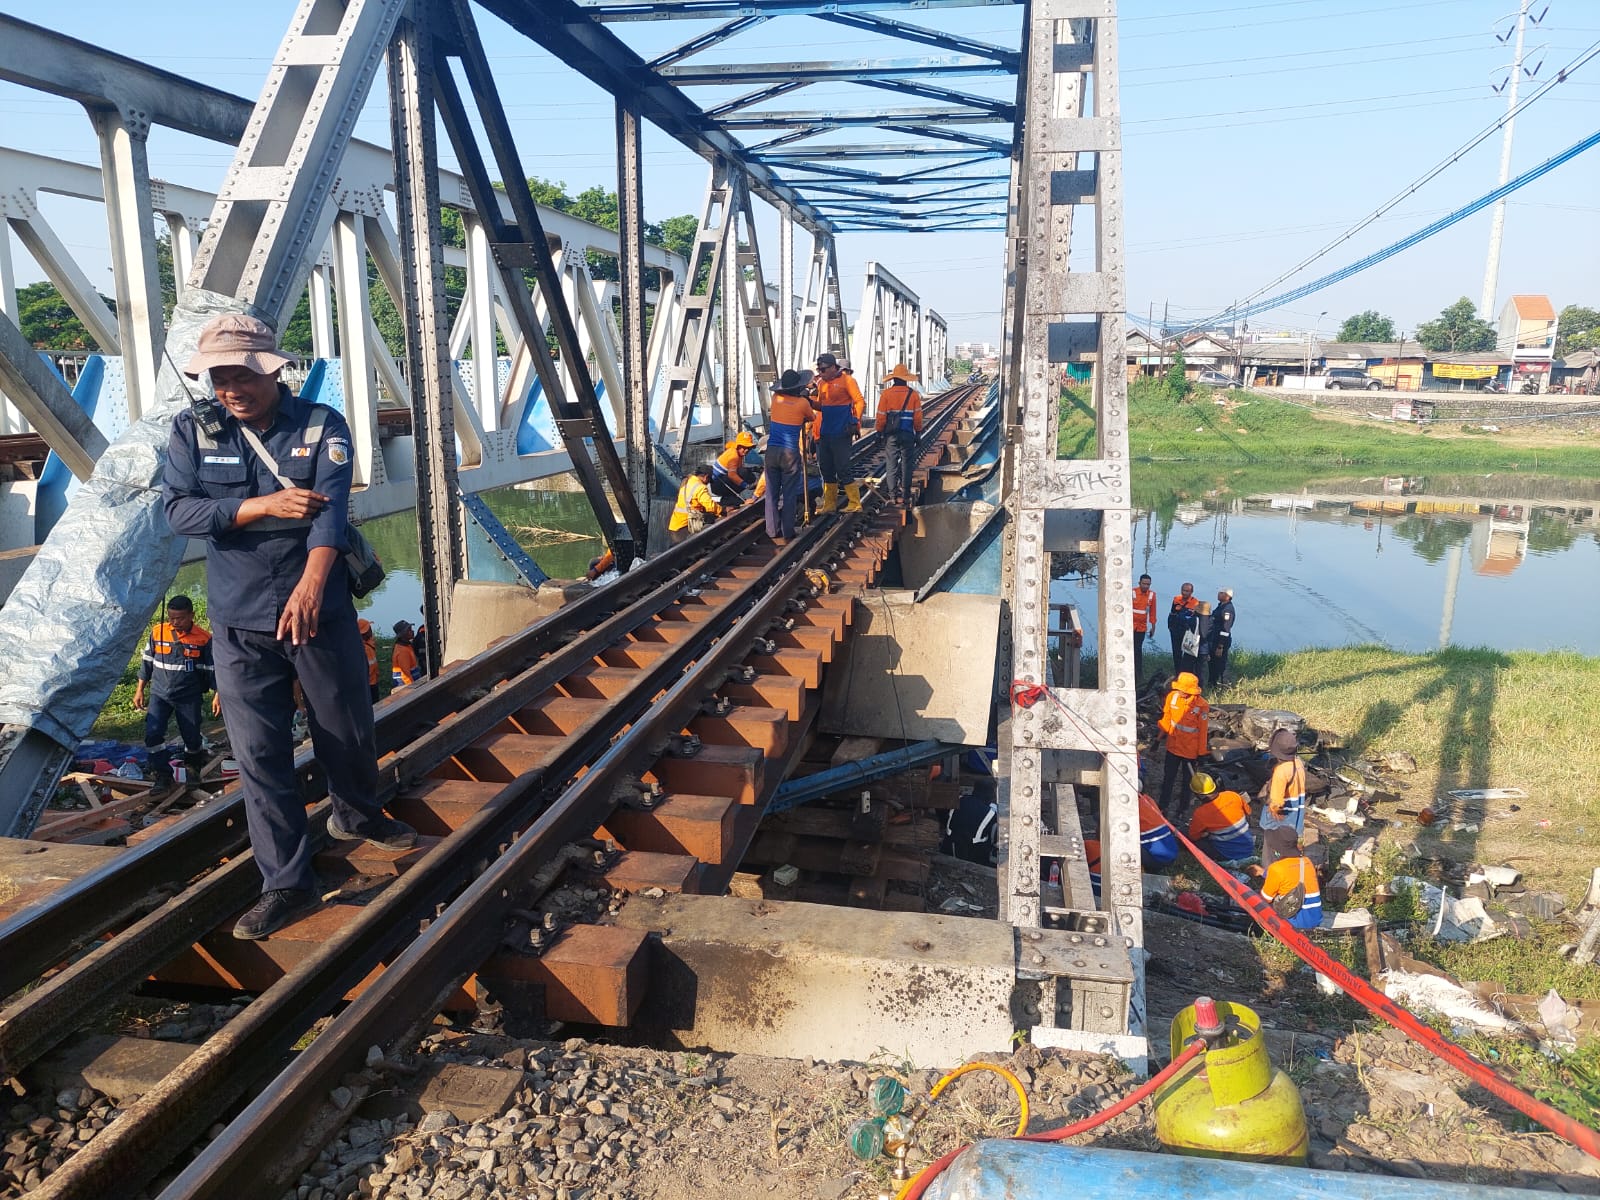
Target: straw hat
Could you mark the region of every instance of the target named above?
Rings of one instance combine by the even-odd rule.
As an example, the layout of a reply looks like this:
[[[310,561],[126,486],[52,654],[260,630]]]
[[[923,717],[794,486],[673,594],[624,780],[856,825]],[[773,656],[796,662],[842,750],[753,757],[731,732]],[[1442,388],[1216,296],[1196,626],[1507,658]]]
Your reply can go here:
[[[920,375],[912,371],[907,364],[901,362],[896,364],[880,382],[885,383],[898,379],[906,382],[915,381],[920,381]]]

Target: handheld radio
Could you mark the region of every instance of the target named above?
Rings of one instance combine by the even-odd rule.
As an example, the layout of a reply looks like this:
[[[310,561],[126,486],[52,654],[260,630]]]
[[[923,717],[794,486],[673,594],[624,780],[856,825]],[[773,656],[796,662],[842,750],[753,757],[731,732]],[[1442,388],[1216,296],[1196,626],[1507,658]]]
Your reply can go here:
[[[210,438],[216,439],[222,436],[225,431],[221,406],[212,398],[201,395],[190,388],[182,371],[178,369],[164,345],[163,354],[187,396],[192,414],[198,427]]]

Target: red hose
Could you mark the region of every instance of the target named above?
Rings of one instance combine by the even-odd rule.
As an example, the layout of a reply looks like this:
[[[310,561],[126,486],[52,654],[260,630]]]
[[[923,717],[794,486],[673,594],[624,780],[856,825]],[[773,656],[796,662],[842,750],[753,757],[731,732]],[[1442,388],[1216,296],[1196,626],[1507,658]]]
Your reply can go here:
[[[1501,1100],[1590,1155],[1600,1159],[1600,1133],[1515,1087],[1491,1067],[1442,1035],[1330,957],[1280,917],[1259,894],[1243,885],[1204,853],[1180,831],[1167,822],[1175,835],[1219,885],[1264,929],[1315,970],[1330,978],[1358,1003],[1391,1024]]]
[[[1040,1142],[1056,1141],[1088,1132],[1121,1115],[1146,1099],[1186,1065],[1206,1050],[1206,1042],[1197,1039],[1191,1043],[1161,1071],[1111,1106],[1078,1122],[1056,1129],[1009,1139]],[[932,1183],[967,1146],[960,1146],[931,1163],[901,1191],[896,1200],[918,1200]]]

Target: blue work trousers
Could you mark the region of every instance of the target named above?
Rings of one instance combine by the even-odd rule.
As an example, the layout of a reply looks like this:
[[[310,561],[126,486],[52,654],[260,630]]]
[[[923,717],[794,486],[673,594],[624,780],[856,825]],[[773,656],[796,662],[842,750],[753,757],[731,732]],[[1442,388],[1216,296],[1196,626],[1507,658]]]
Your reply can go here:
[[[292,722],[295,711],[293,684],[298,679],[304,694],[315,755],[325,775],[335,815],[343,828],[358,831],[382,810],[376,799],[378,779],[373,715],[366,656],[352,612],[320,625],[317,635],[299,647],[268,632],[222,628],[214,631],[213,647],[216,673],[232,750],[239,765],[250,839],[265,890],[315,888],[305,804],[294,779]]]
[[[154,692],[150,696],[146,714],[144,743],[147,749],[154,751],[164,746],[168,730],[174,716],[186,752],[192,757],[201,754],[201,694],[173,700]],[[152,763],[158,757],[152,753]]]
[[[802,492],[805,485],[804,464],[800,452],[796,449],[785,447],[769,447],[763,468],[766,480],[765,511],[766,530],[770,537],[794,538],[802,504]]]

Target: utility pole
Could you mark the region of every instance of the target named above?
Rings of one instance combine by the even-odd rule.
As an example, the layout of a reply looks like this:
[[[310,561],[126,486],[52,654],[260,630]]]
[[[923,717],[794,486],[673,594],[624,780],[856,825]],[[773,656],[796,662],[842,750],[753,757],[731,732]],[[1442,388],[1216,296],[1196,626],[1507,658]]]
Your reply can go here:
[[[1481,302],[1478,315],[1484,320],[1493,321],[1499,265],[1507,201],[1503,198],[1494,205]],[[1515,29],[1514,57],[1506,85],[1508,114],[1515,110],[1524,56],[1524,42],[1532,0],[1520,0]],[[1513,146],[1514,118],[1508,116],[1504,126],[1498,184],[1502,187],[1509,181]],[[1535,24],[1544,17],[1542,12]]]

